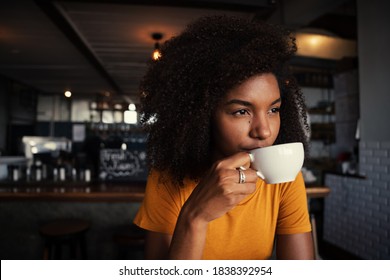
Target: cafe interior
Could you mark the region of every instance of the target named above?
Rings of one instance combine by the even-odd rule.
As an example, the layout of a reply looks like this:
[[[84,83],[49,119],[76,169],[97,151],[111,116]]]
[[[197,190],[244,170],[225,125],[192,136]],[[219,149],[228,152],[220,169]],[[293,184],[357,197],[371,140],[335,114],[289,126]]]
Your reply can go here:
[[[384,0],[193,0],[189,1],[85,0],[2,0],[0,6],[0,259],[143,259],[144,232],[131,223],[143,199],[148,169],[146,162],[146,135],[139,123],[139,83],[150,61],[158,58],[160,45],[182,31],[189,22],[201,16],[223,14],[283,25],[291,29],[297,39],[298,51],[291,61],[291,70],[299,83],[305,98],[310,122],[310,155],[305,161],[301,172],[305,179],[316,259],[390,259],[390,113],[389,56],[390,34],[385,26],[390,26],[389,2]]]

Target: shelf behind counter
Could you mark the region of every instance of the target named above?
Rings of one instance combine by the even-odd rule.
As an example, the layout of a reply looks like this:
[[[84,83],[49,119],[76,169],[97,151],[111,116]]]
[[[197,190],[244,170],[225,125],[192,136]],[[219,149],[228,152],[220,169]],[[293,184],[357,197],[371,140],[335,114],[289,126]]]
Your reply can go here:
[[[146,183],[141,181],[127,182],[79,182],[44,182],[10,182],[4,181],[0,183],[0,201],[14,201],[19,200],[42,201],[68,201],[73,202],[77,201],[88,202],[140,202],[143,200]]]

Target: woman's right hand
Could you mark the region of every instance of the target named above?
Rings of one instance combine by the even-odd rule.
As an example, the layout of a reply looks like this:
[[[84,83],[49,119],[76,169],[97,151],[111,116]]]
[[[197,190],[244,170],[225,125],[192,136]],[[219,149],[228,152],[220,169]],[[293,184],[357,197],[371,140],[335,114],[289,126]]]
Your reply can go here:
[[[258,178],[255,170],[249,168],[250,164],[250,158],[248,153],[241,152],[219,161],[215,163],[204,178],[200,182],[189,197],[184,206],[181,214],[185,215],[189,221],[194,221],[202,223],[207,223],[222,216],[237,205],[243,199],[254,192],[256,188],[256,182]],[[245,183],[239,183],[239,172],[237,169],[244,166]]]

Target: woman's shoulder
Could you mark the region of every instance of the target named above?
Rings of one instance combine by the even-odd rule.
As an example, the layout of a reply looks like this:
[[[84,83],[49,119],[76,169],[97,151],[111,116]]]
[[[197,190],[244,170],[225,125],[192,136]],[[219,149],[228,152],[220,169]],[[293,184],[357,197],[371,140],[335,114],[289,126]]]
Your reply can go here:
[[[284,195],[292,195],[294,196],[299,194],[306,195],[306,191],[305,184],[302,173],[300,172],[299,172],[296,177],[294,181],[278,184],[280,188],[280,192]]]
[[[196,187],[197,183],[191,180],[184,180],[184,185],[180,186],[174,182],[171,178],[168,173],[156,170],[152,170],[149,174],[146,189],[146,193],[148,196],[152,196],[159,200],[169,199],[167,200],[181,201],[179,204],[184,202],[190,195],[194,189]]]
[[[166,172],[154,169],[153,169],[149,171],[149,172],[147,180],[147,187],[169,187],[173,185],[173,181],[170,177],[168,173]]]

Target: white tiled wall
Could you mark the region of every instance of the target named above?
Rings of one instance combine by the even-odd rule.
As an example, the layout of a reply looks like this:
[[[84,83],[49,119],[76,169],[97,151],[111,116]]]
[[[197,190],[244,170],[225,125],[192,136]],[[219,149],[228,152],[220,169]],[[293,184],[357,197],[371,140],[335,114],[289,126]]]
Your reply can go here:
[[[328,174],[325,180],[325,184],[331,188],[331,193],[325,200],[324,229],[324,239],[333,244],[364,259],[390,259],[390,142],[374,142],[360,142],[360,148],[359,165],[360,173],[365,175],[367,179],[361,179]]]

